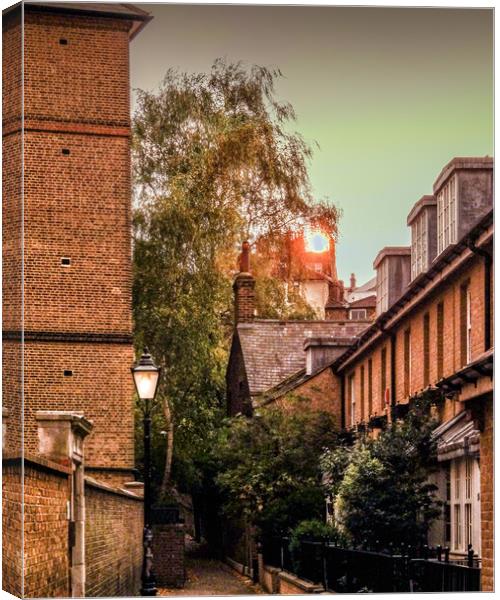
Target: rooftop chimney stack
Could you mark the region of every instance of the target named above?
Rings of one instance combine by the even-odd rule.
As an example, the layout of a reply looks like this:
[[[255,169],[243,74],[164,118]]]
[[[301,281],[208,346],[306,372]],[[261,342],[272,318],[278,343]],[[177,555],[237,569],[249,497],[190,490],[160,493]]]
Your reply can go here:
[[[356,277],[354,273],[352,273],[350,277],[350,287],[349,291],[353,291],[356,287]]]
[[[242,245],[242,251],[239,258],[239,272],[236,276],[233,285],[235,300],[235,324],[254,321],[255,313],[255,280],[250,272],[250,246],[247,240]]]

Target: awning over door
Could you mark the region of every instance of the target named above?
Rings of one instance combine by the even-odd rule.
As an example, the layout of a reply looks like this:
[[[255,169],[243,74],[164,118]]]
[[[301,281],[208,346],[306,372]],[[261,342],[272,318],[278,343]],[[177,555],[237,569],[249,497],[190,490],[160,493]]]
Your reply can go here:
[[[437,453],[439,462],[446,461],[464,456],[478,455],[479,451],[480,433],[474,421],[471,417],[469,411],[464,410],[452,419],[442,424],[433,431],[433,438],[437,440]]]

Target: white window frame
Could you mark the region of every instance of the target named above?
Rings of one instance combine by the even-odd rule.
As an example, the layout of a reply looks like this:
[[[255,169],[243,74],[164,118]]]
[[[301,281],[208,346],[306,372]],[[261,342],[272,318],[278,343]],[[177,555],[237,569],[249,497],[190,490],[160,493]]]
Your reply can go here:
[[[350,416],[351,426],[354,427],[356,423],[356,413],[355,415],[356,407],[355,381],[355,375],[354,373],[350,375]]]
[[[451,515],[451,551],[461,554],[466,554],[470,542],[475,553],[481,555],[481,530],[480,507],[480,471],[478,459],[470,456],[450,460],[450,493]]]
[[[428,243],[427,220],[427,215],[424,210],[413,223],[412,228],[411,266],[412,278],[413,279],[423,272],[427,270],[428,266],[427,249]]]
[[[389,262],[387,259],[383,259],[377,271],[377,313],[380,314],[388,310],[388,300]]]
[[[367,313],[366,309],[350,309],[349,316],[350,320],[363,320],[367,319]]]
[[[437,246],[437,255],[441,254],[450,244],[456,243],[457,239],[457,211],[458,207],[457,196],[457,184],[456,177],[454,174],[441,190],[437,196],[437,219],[438,225]]]

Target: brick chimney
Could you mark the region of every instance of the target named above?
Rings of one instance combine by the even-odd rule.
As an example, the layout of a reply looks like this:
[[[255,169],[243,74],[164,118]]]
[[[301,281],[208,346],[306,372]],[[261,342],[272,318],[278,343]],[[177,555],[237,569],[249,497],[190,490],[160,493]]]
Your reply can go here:
[[[344,299],[344,294],[345,294],[343,281],[339,280],[335,280],[329,284],[329,294],[327,302],[325,306],[325,318],[328,320],[343,320],[347,319],[347,310]]]
[[[356,277],[354,273],[352,273],[350,277],[350,286],[349,291],[353,291],[356,287]]]
[[[235,324],[254,321],[255,313],[255,280],[250,272],[250,246],[247,240],[242,245],[242,251],[239,258],[239,272],[236,276],[233,285],[235,300]]]

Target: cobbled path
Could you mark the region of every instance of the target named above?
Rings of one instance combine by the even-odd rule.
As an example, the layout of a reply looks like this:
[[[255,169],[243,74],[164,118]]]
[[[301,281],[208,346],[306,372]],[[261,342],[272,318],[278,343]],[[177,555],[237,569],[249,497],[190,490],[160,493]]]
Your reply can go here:
[[[159,596],[163,596],[240,595],[252,595],[264,593],[258,585],[253,584],[250,579],[241,575],[225,564],[208,556],[205,549],[188,540],[186,547],[186,559],[187,577],[185,587],[181,589],[167,588],[161,588],[157,591]]]

